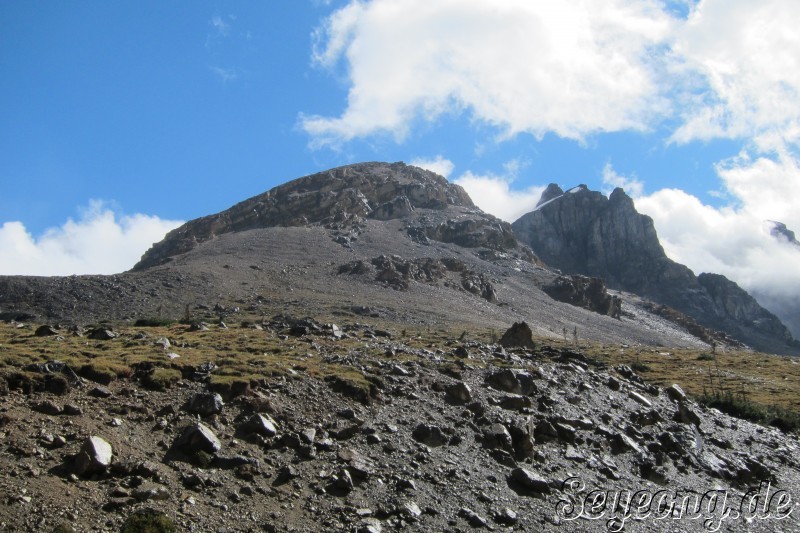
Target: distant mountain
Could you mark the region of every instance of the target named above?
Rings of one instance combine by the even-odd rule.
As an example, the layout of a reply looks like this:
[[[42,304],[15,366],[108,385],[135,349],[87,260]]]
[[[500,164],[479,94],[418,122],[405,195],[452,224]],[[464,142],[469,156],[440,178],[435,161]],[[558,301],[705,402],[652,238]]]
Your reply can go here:
[[[786,224],[776,221],[765,221],[769,226],[770,234],[774,237],[794,245],[800,247],[800,241],[797,240],[795,236],[795,232],[787,228]]]
[[[790,290],[769,290],[752,291],[754,296],[778,316],[790,330],[795,338],[800,338],[800,293],[800,288],[796,287],[794,291]],[[777,241],[793,250],[798,254],[797,259],[800,264],[800,241],[797,240],[795,232],[791,230],[782,222],[769,220],[765,222],[766,228]]]
[[[723,276],[715,274],[695,275],[690,269],[669,259],[660,244],[652,219],[637,212],[631,198],[619,187],[608,196],[582,186],[571,189],[566,193],[551,183],[544,192],[536,208],[513,223],[512,227],[519,240],[528,245],[546,263],[567,273],[603,277],[610,287],[630,292],[676,309],[692,317],[703,325],[724,331],[758,349],[773,351],[795,343],[790,332],[776,316],[762,307],[743,289]]]

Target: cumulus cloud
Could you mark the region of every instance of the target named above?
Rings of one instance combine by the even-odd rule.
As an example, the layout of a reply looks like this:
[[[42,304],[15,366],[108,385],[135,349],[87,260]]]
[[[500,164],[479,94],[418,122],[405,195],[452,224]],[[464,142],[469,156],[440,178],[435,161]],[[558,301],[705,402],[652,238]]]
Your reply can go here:
[[[692,11],[686,23],[678,27],[672,51],[681,60],[686,73],[700,78],[699,83],[685,86],[681,102],[683,125],[674,132],[673,140],[680,142],[723,137],[752,139],[762,150],[773,149],[776,142],[797,142],[800,137],[800,41],[795,26],[800,17],[800,3],[790,0],[764,0],[757,2],[745,0],[702,0]]]
[[[450,176],[455,167],[454,163],[438,154],[435,158],[431,159],[419,158],[413,160],[408,164],[434,172],[446,178]]]
[[[112,274],[130,269],[153,243],[161,240],[168,231],[180,225],[181,221],[163,220],[158,217],[139,214],[119,216],[102,201],[93,200],[77,221],[69,219],[61,226],[49,229],[36,238],[18,221],[6,222],[0,226],[0,275],[61,275],[84,274]]]
[[[425,0],[354,0],[328,17],[317,32],[314,59],[319,66],[334,67],[345,61],[351,87],[344,112],[339,117],[301,116],[301,125],[317,145],[334,144],[377,133],[389,133],[402,140],[415,120],[431,121],[446,113],[469,112],[474,119],[496,127],[502,137],[525,132],[541,137],[549,131],[577,141],[594,132],[648,129],[652,119],[666,112],[668,104],[660,89],[658,61],[664,56],[653,51],[664,46],[675,22],[655,0],[551,1],[506,0],[502,2],[471,0],[432,2]]]

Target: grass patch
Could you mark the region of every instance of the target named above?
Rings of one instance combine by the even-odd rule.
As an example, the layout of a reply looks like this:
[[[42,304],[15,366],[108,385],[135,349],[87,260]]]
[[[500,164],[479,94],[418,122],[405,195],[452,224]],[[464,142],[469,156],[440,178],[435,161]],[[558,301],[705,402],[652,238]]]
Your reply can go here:
[[[774,405],[765,405],[752,402],[742,394],[727,391],[717,392],[710,394],[705,394],[697,398],[700,403],[706,406],[715,408],[729,415],[763,425],[773,426],[785,432],[797,433],[800,429],[800,413]]]

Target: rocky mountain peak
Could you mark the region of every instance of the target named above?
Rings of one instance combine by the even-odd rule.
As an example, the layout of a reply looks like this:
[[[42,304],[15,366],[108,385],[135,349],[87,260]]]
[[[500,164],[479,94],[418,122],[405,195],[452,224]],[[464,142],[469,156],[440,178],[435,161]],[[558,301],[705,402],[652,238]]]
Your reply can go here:
[[[770,234],[777,239],[787,242],[796,246],[800,246],[800,241],[796,240],[795,232],[791,230],[783,222],[773,221],[770,220],[765,222],[769,225]]]
[[[554,183],[550,183],[542,194],[536,206],[536,208],[564,194],[564,192],[561,187]]]
[[[793,342],[790,333],[777,317],[762,307],[745,291],[723,276],[706,274],[699,278],[688,268],[669,259],[659,241],[652,219],[637,212],[633,200],[620,188],[616,188],[607,199],[602,193],[583,188],[575,188],[559,196],[555,187],[548,187],[535,210],[523,216],[511,225],[520,242],[530,246],[544,262],[567,273],[603,278],[611,288],[627,291],[679,310],[706,326],[725,331],[749,344],[768,350],[777,350],[775,343]]]
[[[173,257],[191,250],[200,243],[222,234],[275,226],[289,227],[346,220],[355,217],[389,220],[406,216],[416,209],[446,210],[450,206],[477,209],[463,188],[430,171],[401,163],[387,163],[371,162],[344,166],[293,180],[242,202],[222,212],[190,221],[169,233],[165,239],[148,250],[133,270],[140,270],[166,263]]]

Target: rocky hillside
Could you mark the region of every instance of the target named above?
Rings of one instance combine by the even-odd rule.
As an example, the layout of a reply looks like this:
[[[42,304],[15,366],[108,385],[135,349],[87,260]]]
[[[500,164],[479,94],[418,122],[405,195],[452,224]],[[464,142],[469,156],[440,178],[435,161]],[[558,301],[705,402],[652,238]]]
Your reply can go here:
[[[607,367],[573,350],[537,346],[526,323],[515,324],[496,344],[444,336],[405,335],[361,323],[338,326],[283,317],[235,328],[216,326],[122,329],[101,336],[82,331],[1,326],[0,334],[11,346],[35,348],[43,357],[0,377],[0,528],[4,531],[348,531],[372,533],[397,530],[610,531],[796,531],[800,526],[797,489],[800,485],[800,447],[796,436],[736,419],[695,403],[678,385],[650,385],[627,366]],[[615,500],[635,493],[653,498],[630,507],[597,504],[598,491]],[[46,360],[48,352],[68,350],[70,365]],[[102,372],[102,362],[116,357],[130,365]],[[702,497],[705,503],[689,513],[676,511]],[[674,513],[658,507],[658,501],[674,506]]]
[[[301,226],[319,224],[347,226],[357,235],[359,221],[363,219],[389,220],[407,217],[416,209],[446,210],[448,206],[470,208],[479,213],[465,191],[435,173],[400,163],[364,163],[334,169],[297,179],[242,202],[220,213],[193,220],[169,233],[165,239],[151,248],[133,270],[141,270],[168,262],[174,256],[185,253],[201,243],[223,234],[260,228]],[[481,212],[478,217],[449,225],[425,227],[416,236],[469,246],[492,244],[501,247],[514,247],[516,243],[508,225]],[[487,231],[493,235],[481,235]]]
[[[637,212],[631,198],[619,187],[608,197],[582,186],[565,194],[557,185],[551,184],[544,192],[536,209],[514,222],[511,227],[521,242],[529,245],[544,262],[567,273],[603,277],[611,288],[627,291],[672,307],[692,317],[703,325],[721,330],[759,349],[782,353],[796,351],[796,344],[788,330],[775,315],[766,310],[734,282],[715,274],[702,274],[698,277],[688,268],[669,259],[660,244],[651,218]]]

